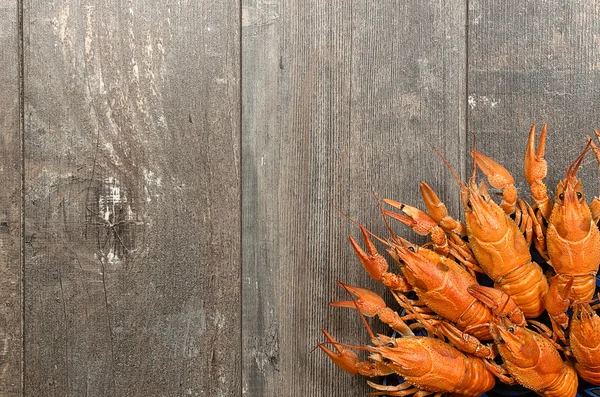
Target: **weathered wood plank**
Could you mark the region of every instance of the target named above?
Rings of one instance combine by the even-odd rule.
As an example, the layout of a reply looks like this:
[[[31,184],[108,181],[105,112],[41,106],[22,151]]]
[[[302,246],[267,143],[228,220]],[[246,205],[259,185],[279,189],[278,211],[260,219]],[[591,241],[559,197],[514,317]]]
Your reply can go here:
[[[383,292],[383,288],[365,275],[346,240],[349,232],[357,236],[358,229],[330,206],[328,199],[383,237],[388,235],[371,192],[376,191],[382,196],[419,204],[418,181],[425,178],[438,189],[454,214],[458,209],[458,189],[432,148],[436,146],[461,170],[465,147],[465,7],[416,1],[408,2],[267,2],[247,0],[243,2],[242,40],[243,236],[243,393],[250,396],[308,395],[313,396],[363,396],[369,391],[363,378],[349,376],[331,364],[322,352],[309,353],[322,340],[321,327],[348,343],[368,343],[368,336],[356,313],[327,307],[327,301],[348,299],[335,285],[335,279]],[[405,229],[394,224],[399,233],[416,238]]]
[[[600,127],[598,108],[600,101],[600,8],[599,2],[577,1],[568,2],[556,1],[525,1],[518,4],[508,4],[479,0],[469,2],[469,68],[468,72],[469,114],[468,128],[478,136],[478,148],[492,154],[514,174],[523,197],[529,198],[528,188],[524,180],[522,157],[531,123],[548,123],[547,159],[549,163],[548,185],[552,191],[570,164],[585,146],[585,136],[593,134],[593,129]],[[597,195],[599,185],[594,156],[588,156],[579,174],[583,178],[588,195]]]
[[[0,395],[5,396],[21,396],[21,390],[22,352],[21,309],[21,210],[21,168],[22,164],[19,80],[20,73],[18,5],[16,1],[0,1],[0,20],[2,24],[0,31],[0,67],[2,71],[0,75],[0,125],[2,129],[0,133],[0,205],[0,303],[0,376]]]
[[[55,2],[27,2],[25,12],[25,116],[26,237],[25,270],[25,395],[50,396],[188,395],[217,396],[240,395],[240,267],[239,5],[234,1],[109,1],[105,2],[60,0]]]

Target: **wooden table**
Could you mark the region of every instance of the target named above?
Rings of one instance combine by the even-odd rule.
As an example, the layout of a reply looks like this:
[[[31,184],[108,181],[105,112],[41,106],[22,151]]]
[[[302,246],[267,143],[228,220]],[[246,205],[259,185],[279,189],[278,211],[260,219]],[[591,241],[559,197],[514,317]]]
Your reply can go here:
[[[181,1],[42,1],[0,0],[0,138],[0,363],[0,396],[364,396],[369,391],[364,379],[345,374],[313,347],[322,340],[321,327],[347,343],[368,343],[367,333],[355,312],[328,307],[328,301],[346,299],[336,280],[385,292],[361,270],[346,238],[360,231],[332,207],[330,201],[379,235],[388,236],[372,193],[421,206],[417,183],[424,179],[434,186],[454,216],[460,216],[459,187],[433,149],[438,148],[464,179],[471,173],[470,151],[476,136],[478,149],[504,164],[515,176],[520,194],[529,197],[521,165],[530,124],[548,122],[549,185],[553,188],[585,144],[585,136],[600,126],[600,2],[596,1],[364,1]],[[590,197],[599,191],[597,163],[588,155],[580,172]],[[426,241],[395,223],[397,233],[420,242]]]

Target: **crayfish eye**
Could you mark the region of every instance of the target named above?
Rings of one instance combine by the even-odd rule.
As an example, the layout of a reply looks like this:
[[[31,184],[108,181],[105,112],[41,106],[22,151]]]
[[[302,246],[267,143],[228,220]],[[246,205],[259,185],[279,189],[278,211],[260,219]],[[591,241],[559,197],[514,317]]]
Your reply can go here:
[[[559,195],[559,199],[562,201],[564,198],[564,193],[560,193]]]
[[[471,201],[469,201],[467,202],[467,206],[470,210],[472,208],[472,204]]]
[[[581,192],[576,192],[577,199],[580,200],[581,200],[583,196]]]
[[[509,327],[507,328],[508,332],[513,333],[515,332],[515,328],[511,326],[512,327]]]
[[[415,252],[415,248],[411,246],[410,245],[407,249],[412,252]]]

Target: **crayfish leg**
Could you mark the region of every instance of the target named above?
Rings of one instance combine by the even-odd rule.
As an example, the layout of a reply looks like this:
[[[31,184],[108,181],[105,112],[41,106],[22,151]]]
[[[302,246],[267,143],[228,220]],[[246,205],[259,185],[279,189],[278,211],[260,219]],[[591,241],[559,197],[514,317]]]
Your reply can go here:
[[[503,368],[499,365],[495,363],[488,360],[484,360],[484,363],[487,369],[493,374],[502,382],[508,385],[513,385],[517,384],[517,381]]]
[[[367,381],[367,384],[374,389],[384,393],[370,393],[370,395],[393,395],[389,393],[403,391],[406,393],[400,395],[408,395],[416,393],[420,390],[408,382],[404,382],[400,384],[396,385],[382,385],[371,381]]]
[[[368,395],[375,396],[380,396],[401,397],[406,396],[423,397],[428,396],[434,394],[434,392],[423,390],[414,386],[407,382],[404,382],[398,385],[391,385],[387,386],[374,383],[375,382],[367,381],[368,385],[379,391],[377,392],[371,393]],[[435,393],[434,397],[440,397],[444,394],[440,393]]]
[[[493,349],[488,346],[483,344],[475,337],[458,329],[458,328],[448,322],[442,321],[438,326],[441,330],[443,334],[453,346],[466,353],[479,357],[493,359],[495,355]]]
[[[533,230],[533,236],[536,238],[533,241],[534,246],[538,253],[548,262],[549,258],[547,251],[546,238],[546,227],[543,219],[540,213],[536,214],[534,210],[528,204],[527,206],[528,216],[531,218]],[[531,243],[529,240],[528,242],[530,245]]]

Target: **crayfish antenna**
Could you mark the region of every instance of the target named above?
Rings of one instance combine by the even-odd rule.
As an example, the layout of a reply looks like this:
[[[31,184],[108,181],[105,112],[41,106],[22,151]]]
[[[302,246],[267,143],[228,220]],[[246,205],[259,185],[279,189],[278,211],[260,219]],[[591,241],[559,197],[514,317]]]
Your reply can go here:
[[[567,170],[566,177],[568,178],[577,176],[576,175],[577,171],[579,168],[588,150],[591,148],[592,142],[591,138],[588,138],[588,142],[585,148],[584,149],[576,159],[571,164]]]
[[[454,178],[457,182],[461,188],[467,189],[467,186],[463,183],[454,169],[448,161],[441,153],[438,149],[434,147],[434,150],[443,161],[447,167],[448,167],[452,174]]]
[[[369,230],[363,225],[351,217],[345,212],[338,207],[330,200],[328,200],[328,203],[333,207],[347,219],[352,223],[360,228],[365,230],[366,232],[377,240],[390,247],[393,247],[393,244],[378,236],[374,233]]]
[[[588,137],[588,141],[592,141],[591,144],[591,149],[592,149],[597,160],[599,169],[600,169],[600,149],[596,146],[592,140],[592,138]],[[595,135],[599,142],[600,142],[600,133],[599,131],[595,129],[594,131]]]
[[[397,240],[396,236],[391,227],[385,214],[385,210],[384,210],[379,197],[376,192],[373,192],[373,194],[376,199],[377,200],[380,212],[383,218],[387,228],[390,233],[391,237],[394,242],[398,241]]]
[[[473,163],[473,168],[471,177],[469,183],[470,185],[474,184],[476,180],[477,164],[474,160]],[[476,152],[476,136],[473,132],[473,148],[472,152]]]

